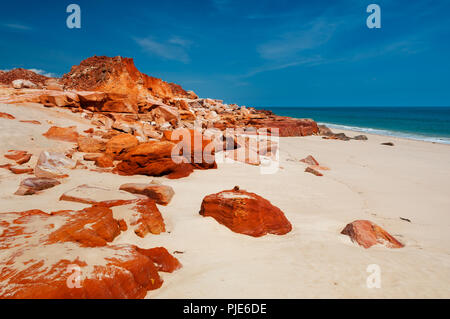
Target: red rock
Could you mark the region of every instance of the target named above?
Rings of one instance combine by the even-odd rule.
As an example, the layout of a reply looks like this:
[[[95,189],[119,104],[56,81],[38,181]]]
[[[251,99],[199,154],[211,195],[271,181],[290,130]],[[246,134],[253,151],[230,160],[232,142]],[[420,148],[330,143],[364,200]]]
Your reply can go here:
[[[316,134],[319,132],[319,129],[316,122],[310,119],[297,119],[286,117],[277,116],[267,119],[254,119],[249,121],[247,125],[253,126],[256,128],[267,128],[271,131],[278,128],[280,137],[296,136],[306,136]]]
[[[120,159],[126,152],[139,144],[139,142],[136,137],[130,134],[124,134],[120,134],[113,137],[106,143],[106,154],[116,159]]]
[[[12,115],[7,113],[0,112],[0,118],[8,119],[12,120],[16,118]]]
[[[85,154],[83,157],[84,160],[87,161],[95,161],[100,157],[104,155],[100,153],[91,153],[89,154]]]
[[[21,151],[11,150],[6,154],[3,156],[6,158],[15,161],[16,163],[20,165],[28,163],[32,156],[32,154],[29,154],[25,151]]]
[[[309,155],[305,158],[300,160],[300,162],[301,162],[305,163],[309,165],[318,166],[319,164],[318,162],[313,156]]]
[[[176,144],[166,141],[153,141],[141,144],[129,150],[129,152],[124,156],[122,161],[116,167],[117,172],[122,175],[134,175],[161,176],[168,175],[168,178],[180,178],[188,176],[193,171],[193,167],[189,164],[183,162],[183,158],[178,156],[172,156],[172,151]]]
[[[148,256],[154,263],[158,271],[166,272],[171,273],[181,268],[182,267],[181,263],[168,252],[166,248],[162,247],[157,247],[149,249],[142,249],[138,248],[137,250],[144,255]]]
[[[104,168],[114,167],[114,163],[112,157],[111,157],[108,155],[104,155],[95,159],[95,165],[99,167]]]
[[[153,200],[158,204],[163,205],[168,205],[170,202],[174,194],[174,191],[172,187],[163,185],[153,184],[149,184],[127,183],[129,184],[124,184],[120,186],[120,190],[126,191],[135,194],[139,194],[144,195]]]
[[[44,93],[39,96],[39,100],[42,105],[49,107],[72,107],[76,108],[80,107],[80,100],[79,95],[73,92],[67,92],[47,91],[43,91]]]
[[[168,83],[156,78],[148,76],[138,71],[134,64],[133,59],[118,57],[99,57],[95,56],[82,61],[79,65],[72,67],[71,71],[63,76],[62,81],[67,89],[98,91],[105,92],[109,95],[114,94],[125,96],[122,100],[112,98],[113,101],[117,100],[119,103],[113,102],[106,106],[106,110],[102,105],[103,109],[97,105],[93,106],[98,110],[120,112],[131,112],[135,113],[148,110],[148,106],[146,102],[148,98],[171,100],[178,97],[184,97],[188,98],[191,96],[178,85],[172,83]],[[134,107],[130,111],[130,106],[140,106],[141,110]]]
[[[2,213],[2,231],[0,235],[0,249],[2,253],[0,280],[0,298],[29,299],[77,299],[94,298],[98,299],[137,298],[144,298],[147,291],[159,288],[163,282],[157,271],[172,271],[182,266],[162,248],[150,249],[141,249],[132,245],[108,245],[121,231],[121,222],[114,219],[109,208],[102,206],[97,206],[78,211],[63,211],[50,214],[35,210],[19,213]]]
[[[41,125],[41,122],[34,120],[20,120],[20,122],[25,123],[39,125]]]
[[[70,127],[64,128],[53,126],[45,133],[43,135],[48,138],[51,139],[62,141],[77,143],[79,135],[77,131],[76,132],[76,127]]]
[[[318,171],[310,166],[308,166],[305,170],[305,172],[313,174],[320,177],[321,176],[323,176],[323,174]]]
[[[358,220],[349,224],[342,230],[341,234],[348,235],[352,241],[357,243],[365,248],[368,248],[374,245],[379,244],[384,245],[389,248],[401,248],[405,246],[397,240],[383,229],[379,226],[367,220]]]
[[[203,200],[201,207],[200,214],[205,217],[210,216],[233,231],[239,233],[251,236],[258,237],[269,234],[283,235],[291,231],[292,226],[280,209],[274,206],[267,200],[256,194],[247,192],[235,187],[235,189],[206,196]]]
[[[136,235],[143,238],[149,233],[157,235],[165,231],[165,226],[164,221],[161,214],[153,200],[139,200],[133,208],[133,210],[137,211],[140,215],[138,219],[130,225],[139,225],[135,230]]]
[[[179,155],[185,157],[189,163],[197,169],[216,169],[217,165],[214,154],[215,152],[215,146],[213,140],[207,137],[197,130],[179,129],[172,131],[164,131],[163,133],[166,140],[176,143],[179,150]]]
[[[50,178],[29,178],[24,180],[23,180],[20,185],[18,190],[15,193],[15,195],[23,196],[28,195],[32,195],[37,193],[40,191],[48,189],[56,186],[60,184],[61,184],[58,180]]]
[[[31,173],[35,170],[32,168],[23,167],[15,166],[11,166],[8,168],[12,173],[17,174],[24,174]]]
[[[79,136],[77,140],[78,145],[78,149],[80,152],[89,153],[100,153],[106,150],[106,144],[104,141],[96,139],[91,137]]]
[[[4,72],[0,74],[0,83],[9,85],[15,80],[21,79],[23,80],[27,80],[37,84],[41,86],[50,78],[36,73],[30,70],[25,69],[21,68],[17,68],[6,72]]]

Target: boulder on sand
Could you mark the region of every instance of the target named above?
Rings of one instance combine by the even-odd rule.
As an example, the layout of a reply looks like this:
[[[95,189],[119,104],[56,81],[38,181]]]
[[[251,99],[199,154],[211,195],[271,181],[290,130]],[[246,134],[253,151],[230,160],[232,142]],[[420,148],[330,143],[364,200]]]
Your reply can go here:
[[[168,178],[180,178],[188,176],[193,172],[193,166],[186,162],[181,156],[171,154],[176,144],[166,141],[151,141],[139,145],[129,150],[127,154],[123,156],[123,160],[116,167],[116,171],[121,175],[136,175],[159,176],[167,175]]]
[[[169,186],[156,184],[133,183],[124,184],[120,186],[120,190],[126,191],[135,194],[139,194],[144,195],[153,200],[158,204],[163,205],[168,205],[170,202],[174,194],[173,188]]]
[[[201,207],[200,214],[205,217],[210,216],[233,231],[239,233],[255,237],[259,237],[268,234],[283,235],[291,231],[292,226],[280,209],[274,206],[267,200],[256,194],[244,191],[236,187],[233,190],[223,191],[219,193],[206,196],[203,200]]]
[[[31,195],[36,194],[37,192],[51,188],[57,185],[61,184],[58,180],[51,178],[27,178],[21,182],[19,187],[15,194],[20,196]]]
[[[106,144],[106,153],[115,159],[119,159],[129,150],[139,144],[138,138],[130,134],[124,133],[115,136],[110,139]]]
[[[374,245],[379,244],[383,245],[389,248],[401,248],[405,246],[397,240],[382,228],[370,221],[366,220],[358,220],[348,224],[342,231],[341,234],[348,235],[352,241],[357,243],[365,248],[368,248]]]
[[[37,163],[34,170],[37,177],[54,178],[63,178],[68,177],[68,170],[76,167],[76,161],[73,160],[64,155],[65,154],[44,151],[40,155]]]

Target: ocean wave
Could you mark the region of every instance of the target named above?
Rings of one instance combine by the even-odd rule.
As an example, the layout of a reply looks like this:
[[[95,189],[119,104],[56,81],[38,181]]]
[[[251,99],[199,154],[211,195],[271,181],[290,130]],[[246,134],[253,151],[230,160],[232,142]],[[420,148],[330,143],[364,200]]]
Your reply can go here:
[[[450,145],[450,138],[444,137],[429,136],[418,134],[387,130],[361,127],[354,126],[342,125],[330,123],[319,123],[317,124],[325,125],[330,128],[354,131],[363,133],[380,135],[396,137],[409,139],[437,143],[446,144]]]

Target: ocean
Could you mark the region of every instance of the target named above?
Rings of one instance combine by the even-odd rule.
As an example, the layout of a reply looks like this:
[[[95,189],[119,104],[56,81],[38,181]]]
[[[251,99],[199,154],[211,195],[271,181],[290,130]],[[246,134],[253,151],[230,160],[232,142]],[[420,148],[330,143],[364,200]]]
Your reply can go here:
[[[258,107],[258,109],[265,109],[273,111],[275,114],[299,118],[311,118],[320,124],[324,124],[331,128],[350,130],[358,132],[400,137],[419,140],[441,143],[450,144],[450,107]]]

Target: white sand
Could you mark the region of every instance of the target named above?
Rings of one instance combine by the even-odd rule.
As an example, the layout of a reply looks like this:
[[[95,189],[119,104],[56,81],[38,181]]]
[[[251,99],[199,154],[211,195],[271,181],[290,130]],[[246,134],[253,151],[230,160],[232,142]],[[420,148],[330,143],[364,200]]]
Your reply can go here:
[[[367,134],[369,141],[349,141],[325,140],[317,136],[302,138],[282,138],[280,148],[281,169],[275,175],[261,175],[258,167],[241,164],[221,164],[218,170],[195,171],[190,177],[178,180],[157,179],[174,188],[175,196],[167,207],[159,206],[167,226],[167,233],[139,238],[131,232],[122,233],[114,243],[132,243],[144,248],[164,246],[171,252],[180,250],[185,253],[175,255],[184,267],[173,274],[162,274],[165,282],[162,288],[148,293],[147,298],[429,298],[450,298],[450,146]],[[198,214],[204,196],[237,186],[245,190],[261,195],[283,210],[293,226],[292,232],[283,236],[269,235],[259,239],[234,233],[211,218],[204,218]],[[128,177],[75,169],[63,183],[38,195],[23,197],[12,195],[25,175],[14,175],[7,170],[0,168],[0,199],[2,212],[41,209],[48,212],[63,209],[80,209],[88,205],[57,200],[62,193],[81,184],[91,184],[118,189],[121,184],[131,182],[150,182],[152,178],[141,176]],[[55,151],[72,147],[70,143],[51,141],[40,135],[51,125],[19,124],[17,120],[0,119],[0,164],[11,162],[2,157],[8,149],[28,150],[37,156],[41,150]],[[346,224],[357,219],[368,219],[380,225],[407,246],[401,249],[389,249],[377,246],[367,249],[358,246],[339,233]],[[60,126],[79,125],[79,132],[88,128],[88,121],[79,120],[79,115],[59,109],[5,105],[0,105],[0,112],[12,113],[19,120],[35,119],[44,122],[47,118]],[[311,154],[323,165],[331,168],[320,178],[304,172],[306,165],[297,161]],[[366,270],[371,263],[381,266],[381,288],[367,289],[366,280],[369,274]],[[388,141],[395,142],[395,147],[379,145]],[[411,219],[411,223],[400,220],[400,217]],[[352,137],[360,133],[345,132]]]

